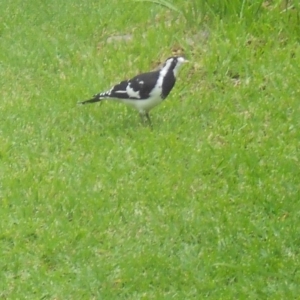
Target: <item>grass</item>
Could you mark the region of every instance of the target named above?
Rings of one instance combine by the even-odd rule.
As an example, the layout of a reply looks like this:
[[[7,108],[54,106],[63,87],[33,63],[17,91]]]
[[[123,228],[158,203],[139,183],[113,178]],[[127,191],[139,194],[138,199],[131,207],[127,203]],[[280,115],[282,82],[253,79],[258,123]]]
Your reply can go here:
[[[278,1],[263,7],[253,20],[245,2],[243,15],[232,13],[220,15],[211,9],[194,24],[173,10],[153,3],[81,1],[24,2],[9,0],[1,3],[0,42],[1,123],[0,130],[0,242],[0,299],[299,299],[299,193],[300,185],[299,150],[300,144],[299,124],[299,68],[300,60],[298,8],[286,10]],[[182,47],[192,63],[181,70],[176,86],[166,101],[152,112],[153,130],[140,125],[137,113],[119,104],[108,102],[101,105],[77,106],[76,102],[108,88],[117,81],[150,69],[180,47]],[[132,40],[107,42],[113,35],[132,35]],[[177,8],[187,8],[183,2],[174,1]]]

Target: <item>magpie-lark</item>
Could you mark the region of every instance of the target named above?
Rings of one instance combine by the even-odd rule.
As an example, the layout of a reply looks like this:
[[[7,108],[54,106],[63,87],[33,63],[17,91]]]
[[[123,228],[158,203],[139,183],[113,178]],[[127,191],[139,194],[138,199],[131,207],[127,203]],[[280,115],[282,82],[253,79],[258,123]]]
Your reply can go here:
[[[129,80],[122,81],[107,91],[94,95],[91,99],[78,103],[83,104],[98,102],[104,99],[114,99],[134,107],[140,115],[143,122],[145,116],[151,126],[151,120],[149,115],[149,111],[160,103],[168,96],[175,84],[177,73],[181,65],[187,61],[184,57],[180,56],[177,57],[171,57],[167,59],[161,68],[155,71],[140,74]]]

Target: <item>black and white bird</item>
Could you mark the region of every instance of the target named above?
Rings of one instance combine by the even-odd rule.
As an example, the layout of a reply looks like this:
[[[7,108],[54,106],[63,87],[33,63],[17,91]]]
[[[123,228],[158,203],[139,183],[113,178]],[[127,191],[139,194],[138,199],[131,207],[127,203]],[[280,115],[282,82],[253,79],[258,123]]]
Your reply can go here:
[[[117,101],[122,102],[138,110],[143,122],[145,116],[151,126],[151,122],[149,112],[150,110],[159,104],[168,96],[175,84],[177,74],[180,67],[183,63],[188,62],[184,57],[180,56],[176,57],[171,57],[167,59],[161,68],[155,71],[140,74],[129,80],[124,80],[117,84],[108,91],[96,94],[91,99],[78,103],[83,104],[87,104],[101,101],[104,99],[113,99]]]

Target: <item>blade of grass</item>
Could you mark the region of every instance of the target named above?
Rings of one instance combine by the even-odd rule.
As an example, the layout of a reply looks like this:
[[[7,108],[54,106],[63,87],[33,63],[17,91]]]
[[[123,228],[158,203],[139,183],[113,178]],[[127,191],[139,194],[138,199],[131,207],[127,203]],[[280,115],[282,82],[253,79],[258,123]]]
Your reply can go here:
[[[182,14],[182,11],[170,2],[169,1],[161,0],[131,0],[134,2],[150,2],[156,4],[158,4],[174,11],[180,14]]]

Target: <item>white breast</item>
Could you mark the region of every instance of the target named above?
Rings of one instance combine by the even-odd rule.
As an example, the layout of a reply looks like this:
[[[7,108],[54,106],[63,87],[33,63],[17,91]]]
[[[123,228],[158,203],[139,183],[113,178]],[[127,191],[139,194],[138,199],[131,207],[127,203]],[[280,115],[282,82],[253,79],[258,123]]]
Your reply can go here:
[[[142,113],[150,111],[152,108],[156,106],[162,102],[162,97],[161,99],[160,93],[157,97],[156,92],[153,96],[152,94],[148,99],[139,100],[135,99],[122,99],[121,102],[130,106]]]

